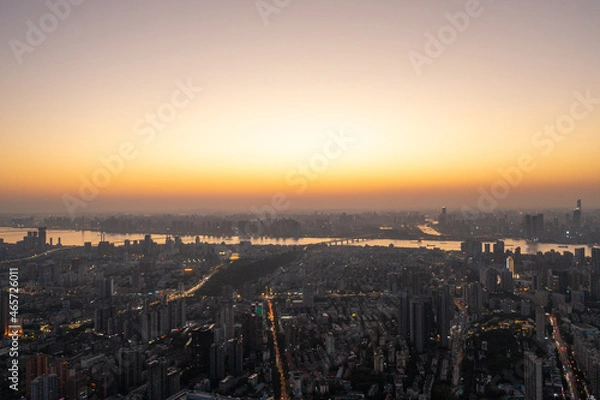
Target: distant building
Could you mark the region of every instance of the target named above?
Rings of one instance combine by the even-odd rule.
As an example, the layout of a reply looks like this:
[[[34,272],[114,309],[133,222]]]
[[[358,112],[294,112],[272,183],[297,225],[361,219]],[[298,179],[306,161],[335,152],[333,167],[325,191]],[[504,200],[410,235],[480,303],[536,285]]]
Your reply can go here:
[[[577,201],[577,207],[574,209],[573,214],[573,224],[577,227],[581,226],[582,220],[582,210],[581,201],[579,198]]]
[[[506,269],[510,271],[513,276],[515,273],[515,260],[510,256],[509,255],[506,259]]]
[[[38,247],[42,248],[46,246],[47,242],[47,228],[45,227],[39,227],[38,230]]]

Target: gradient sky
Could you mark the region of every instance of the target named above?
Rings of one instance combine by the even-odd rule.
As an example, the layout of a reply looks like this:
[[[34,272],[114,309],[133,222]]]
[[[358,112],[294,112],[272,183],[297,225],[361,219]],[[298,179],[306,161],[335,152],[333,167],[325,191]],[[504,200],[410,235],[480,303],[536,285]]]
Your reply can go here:
[[[522,155],[529,154],[536,166],[502,198],[497,198],[497,207],[573,207],[577,197],[588,207],[600,207],[600,104],[596,104],[561,142],[536,134],[569,113],[578,92],[600,99],[600,3],[595,0],[481,1],[481,13],[418,73],[408,57],[411,51],[426,55],[426,35],[450,24],[445,14],[463,11],[469,1],[397,0],[292,0],[264,23],[254,0],[124,1],[87,1],[71,7],[70,14],[19,60],[13,49],[17,40],[27,46],[29,29],[53,22],[44,1],[5,1],[0,4],[0,80],[2,99],[0,126],[0,212],[67,212],[63,196],[81,199],[76,211],[127,211],[246,210],[269,203],[273,193],[284,192],[292,209],[408,208],[477,206],[482,190],[488,191],[502,178],[498,170],[514,167]],[[204,88],[150,141],[135,123],[169,103],[181,82]],[[80,198],[81,178],[89,179],[103,167],[98,158],[116,155],[124,142],[134,145],[137,157],[123,162],[123,168],[88,201]],[[299,183],[301,166],[321,161],[332,131],[350,135],[354,141],[304,186]]]

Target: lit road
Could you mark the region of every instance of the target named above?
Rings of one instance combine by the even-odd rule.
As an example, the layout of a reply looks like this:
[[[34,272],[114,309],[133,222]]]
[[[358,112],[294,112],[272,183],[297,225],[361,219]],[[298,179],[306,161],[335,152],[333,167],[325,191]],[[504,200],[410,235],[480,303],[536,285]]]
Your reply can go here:
[[[196,285],[182,293],[169,295],[168,301],[174,300],[178,298],[186,297],[191,295],[202,287],[206,284],[212,276],[213,276],[222,268],[223,264],[218,264],[220,265],[215,266],[213,270],[207,275],[200,280]]]
[[[561,336],[559,327],[555,315],[550,315],[550,321],[553,327],[554,337],[554,345],[558,352],[561,362],[563,366],[563,373],[566,380],[567,381],[570,394],[570,398],[575,400],[580,398],[577,392],[577,388],[571,362],[570,362],[567,345],[564,341]]]
[[[455,364],[453,369],[452,380],[453,385],[456,389],[460,383],[460,366],[464,357],[464,349],[463,343],[464,337],[468,331],[469,325],[466,308],[464,303],[458,299],[454,299],[455,304],[459,310],[459,314],[455,317],[455,324],[451,329],[451,344],[452,354],[455,359]]]
[[[289,398],[287,394],[287,384],[283,368],[279,346],[277,339],[275,320],[275,317],[271,299],[267,297],[268,307],[268,318],[270,322],[271,326],[271,335],[272,333],[276,360],[276,366],[278,370],[280,379],[280,387],[281,391],[280,400],[288,400]]]
[[[71,250],[76,248],[79,246],[64,246],[62,247],[53,249],[45,251],[41,253],[32,255],[33,256],[24,257],[17,259],[15,259],[0,261],[0,265],[5,264],[18,263],[16,262],[28,261],[33,260],[37,258],[46,256],[49,254],[54,253],[60,251]]]

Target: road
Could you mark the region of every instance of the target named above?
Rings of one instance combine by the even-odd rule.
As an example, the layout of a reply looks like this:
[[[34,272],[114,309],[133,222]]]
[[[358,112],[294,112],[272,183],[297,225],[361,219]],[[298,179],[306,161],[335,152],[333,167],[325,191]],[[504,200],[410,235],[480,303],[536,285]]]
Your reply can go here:
[[[271,326],[271,332],[273,339],[275,353],[276,359],[276,366],[278,370],[279,374],[280,382],[280,400],[288,400],[289,398],[287,392],[287,381],[284,373],[279,346],[277,339],[277,336],[274,311],[271,299],[267,297],[268,311],[268,318],[270,322]]]
[[[15,259],[0,261],[0,265],[34,260],[34,259],[46,256],[49,254],[54,253],[60,251],[71,250],[76,248],[80,246],[63,246],[59,248],[55,248],[38,254],[33,254],[35,255]]]
[[[454,325],[451,329],[451,344],[452,354],[455,359],[455,363],[453,369],[452,379],[453,387],[456,388],[460,385],[460,366],[464,357],[464,338],[468,331],[469,327],[469,322],[465,304],[460,299],[454,299],[455,304],[459,310],[459,312],[454,321]]]
[[[577,391],[577,386],[575,381],[575,377],[569,357],[567,344],[564,341],[561,336],[559,327],[555,315],[550,315],[550,321],[552,325],[554,334],[553,335],[554,345],[558,352],[563,368],[563,373],[568,384],[570,398],[574,400],[580,398]]]
[[[196,285],[182,293],[172,294],[168,296],[168,301],[174,300],[180,298],[186,297],[191,295],[205,285],[213,275],[214,276],[222,267],[223,265],[222,263],[216,266],[215,266],[213,270],[207,275],[200,280]]]

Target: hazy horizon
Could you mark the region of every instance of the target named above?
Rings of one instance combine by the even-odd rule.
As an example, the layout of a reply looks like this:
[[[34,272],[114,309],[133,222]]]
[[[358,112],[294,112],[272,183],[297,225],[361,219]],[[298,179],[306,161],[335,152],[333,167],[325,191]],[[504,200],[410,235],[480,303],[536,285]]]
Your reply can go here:
[[[0,5],[0,79],[4,96],[1,119],[0,208],[1,213],[40,213],[69,214],[117,212],[185,212],[192,209],[219,212],[252,212],[253,208],[278,205],[281,211],[346,209],[350,210],[457,209],[468,207],[481,210],[574,208],[577,199],[582,199],[584,209],[600,209],[600,85],[597,78],[600,67],[600,4],[589,0],[578,0],[567,3],[538,0],[522,3],[487,0],[402,2],[330,1],[308,2],[290,0],[266,11],[253,2],[219,1],[145,2],[143,6],[114,0],[103,2],[57,0],[49,2],[5,2]]]

